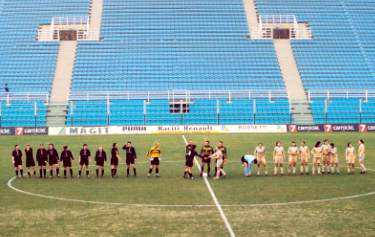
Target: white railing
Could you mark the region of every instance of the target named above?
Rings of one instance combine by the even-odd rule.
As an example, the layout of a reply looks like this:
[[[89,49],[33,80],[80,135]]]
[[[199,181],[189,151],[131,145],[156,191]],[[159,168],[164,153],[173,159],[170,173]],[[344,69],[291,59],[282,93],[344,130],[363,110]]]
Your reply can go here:
[[[101,100],[105,99],[116,100],[116,99],[121,100],[172,100],[170,101],[178,100],[205,99],[224,99],[228,100],[237,99],[246,99],[267,98],[271,100],[274,98],[288,98],[287,94],[285,90],[171,90],[169,91],[137,91],[115,92],[72,92],[70,96],[70,100],[74,101],[81,100]]]
[[[168,100],[172,101],[179,100],[183,100],[188,101],[194,99],[216,99],[227,100],[229,101],[233,99],[267,99],[288,98],[287,92],[284,90],[266,90],[261,90],[180,90],[158,91],[105,91],[76,91],[72,92],[69,98],[70,101],[87,100],[159,100]],[[370,98],[375,98],[375,89],[311,89],[306,92],[309,102],[315,98],[331,99],[332,98],[355,98],[362,99],[366,101]],[[47,103],[48,105],[50,93],[29,92],[0,92],[0,101],[41,101]]]
[[[52,17],[51,21],[51,25],[85,25],[89,26],[90,19],[89,16],[63,16],[65,17],[60,16],[58,17]]]
[[[28,102],[39,101],[45,102],[47,105],[49,102],[49,95],[48,93],[44,93],[24,92],[17,92],[19,93],[13,92],[9,93],[3,92],[5,93],[0,93],[0,101],[3,101],[8,103],[8,104],[12,101],[24,101]]]
[[[321,89],[317,89],[315,90],[308,90],[307,92],[307,96],[309,100],[310,101],[315,98],[321,98],[328,99],[328,100],[332,98],[356,98],[363,99],[366,101],[370,98],[375,98],[375,89],[341,89],[343,90],[337,89],[326,89],[328,90]]]
[[[295,16],[296,15],[260,15],[259,18],[259,23],[261,24],[265,23],[266,24],[297,24],[297,20]]]

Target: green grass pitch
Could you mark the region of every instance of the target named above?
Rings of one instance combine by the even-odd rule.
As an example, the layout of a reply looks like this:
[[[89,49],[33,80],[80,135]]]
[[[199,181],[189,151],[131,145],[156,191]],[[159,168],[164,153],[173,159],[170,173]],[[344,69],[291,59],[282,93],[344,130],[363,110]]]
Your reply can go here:
[[[184,180],[182,176],[184,167],[184,142],[181,135],[129,135],[127,136],[68,136],[50,137],[45,136],[25,137],[0,137],[0,150],[2,156],[0,162],[0,236],[170,236],[230,236],[203,180],[198,177],[197,167],[194,167],[195,180]],[[298,134],[229,134],[185,135],[200,146],[204,138],[209,138],[214,145],[222,139],[228,147],[230,163],[226,166],[227,177],[217,181],[210,179],[210,183],[236,236],[375,236],[375,195],[310,203],[262,206],[261,204],[338,198],[375,192],[375,134],[345,133],[325,134],[319,133]],[[103,202],[98,204],[50,199],[28,195],[14,191],[7,186],[8,180],[14,176],[10,155],[14,144],[19,143],[22,147],[29,142],[36,151],[37,144],[54,142],[59,152],[64,144],[69,145],[75,155],[74,170],[76,177],[77,169],[78,152],[83,142],[88,144],[93,153],[99,144],[103,144],[108,154],[112,143],[124,144],[128,140],[133,141],[138,153],[137,177],[126,178],[124,165],[120,166],[118,178],[114,179],[110,177],[109,163],[106,164],[106,176],[100,180],[95,177],[94,167],[91,167],[91,178],[69,179],[58,178],[42,180],[35,178],[18,179],[12,182],[13,186],[24,191],[61,198]],[[252,153],[257,142],[263,142],[267,149],[267,161],[271,161],[271,153],[275,140],[282,140],[286,149],[292,140],[306,140],[310,148],[316,140],[327,138],[337,144],[342,171],[341,175],[277,177],[243,177],[239,158],[246,153]],[[372,169],[365,176],[358,173],[354,176],[346,174],[344,152],[346,142],[351,141],[356,145],[359,138],[365,139],[367,151],[366,162],[368,168]],[[161,143],[163,158],[161,164],[161,178],[146,178],[148,166],[145,154],[149,146],[156,140]],[[269,164],[268,170],[272,173],[272,164]],[[167,206],[169,205],[193,205],[191,206]]]

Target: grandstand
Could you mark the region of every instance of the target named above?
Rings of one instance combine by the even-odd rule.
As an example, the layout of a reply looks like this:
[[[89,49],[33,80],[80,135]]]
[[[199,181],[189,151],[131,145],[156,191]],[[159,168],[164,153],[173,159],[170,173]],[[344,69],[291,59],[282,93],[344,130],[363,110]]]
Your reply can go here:
[[[132,0],[92,1],[65,0],[56,2],[41,0],[22,0],[17,2],[3,1],[0,9],[0,72],[1,105],[0,116],[0,127],[87,126],[122,125],[209,124],[279,124],[302,123],[375,123],[375,105],[373,100],[375,57],[372,26],[375,20],[371,10],[375,3],[368,1],[298,1],[256,0],[246,8],[242,1],[221,0],[217,1],[207,0],[169,1],[161,0],[145,2]],[[64,39],[56,32],[51,31],[51,39],[40,37],[39,32],[55,22],[54,29],[63,28],[63,23],[58,24],[53,19],[87,19],[87,32],[82,32],[72,45],[75,49],[64,48]],[[272,19],[278,16],[287,19],[284,23],[295,25],[290,29],[290,39],[276,40],[273,34],[257,34],[256,30],[268,29]],[[277,43],[288,41],[291,46],[291,54],[287,54],[287,62],[281,58]],[[299,26],[310,31],[304,34],[298,34]],[[71,69],[65,68],[67,57],[72,65]],[[9,87],[9,93],[3,91],[6,83]],[[294,75],[287,74],[295,67]]]

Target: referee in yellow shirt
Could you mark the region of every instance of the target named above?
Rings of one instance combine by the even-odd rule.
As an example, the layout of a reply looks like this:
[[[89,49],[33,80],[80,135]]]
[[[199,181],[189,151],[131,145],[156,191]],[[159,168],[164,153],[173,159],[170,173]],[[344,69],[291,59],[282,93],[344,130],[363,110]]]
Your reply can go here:
[[[160,144],[159,142],[155,142],[154,144],[149,150],[147,154],[150,160],[150,169],[149,167],[148,177],[150,177],[153,170],[154,169],[155,169],[156,177],[160,177],[159,171],[160,161],[160,157],[161,153]]]

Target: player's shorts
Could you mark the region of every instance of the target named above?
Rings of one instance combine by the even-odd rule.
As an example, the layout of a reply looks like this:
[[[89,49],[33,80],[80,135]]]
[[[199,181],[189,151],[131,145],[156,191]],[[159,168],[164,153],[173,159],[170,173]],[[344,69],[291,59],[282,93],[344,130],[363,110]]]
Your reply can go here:
[[[323,155],[323,163],[327,163],[330,162],[330,158],[329,155]]]
[[[275,157],[274,162],[277,164],[283,164],[284,162],[284,161],[283,157]]]
[[[308,163],[308,158],[304,157],[302,158],[300,158],[301,163],[306,164]]]
[[[192,159],[186,159],[185,166],[189,167],[193,167],[193,164],[194,160]]]
[[[71,161],[72,160],[68,160],[64,161],[63,159],[63,165],[64,169],[66,167],[71,167],[72,166]]]
[[[160,164],[160,162],[159,158],[152,158],[150,162],[151,165],[156,165],[156,166]]]
[[[365,155],[361,155],[363,156],[359,156],[358,159],[359,161],[363,162],[365,159]]]
[[[81,158],[80,161],[80,165],[83,166],[83,165],[88,166],[89,164],[89,159],[87,158]]]
[[[218,159],[216,162],[216,166],[217,168],[221,168],[223,164],[223,159]]]
[[[38,163],[38,166],[46,166],[47,162],[46,160],[44,160],[36,162]]]
[[[211,163],[211,158],[209,158],[203,157],[202,160],[203,163]]]
[[[130,166],[129,165],[131,164],[134,165],[135,163],[135,159],[133,158],[126,158],[126,162],[125,160],[126,165]]]
[[[58,164],[58,162],[57,158],[50,158],[49,160],[49,164],[50,166]]]
[[[356,163],[355,162],[355,157],[349,157],[347,161],[347,163],[352,164]]]
[[[288,162],[291,163],[297,163],[297,157],[289,157]]]
[[[320,164],[322,159],[319,157],[314,157],[314,163],[316,164]]]
[[[22,166],[22,159],[15,159],[14,163],[14,167]]]
[[[104,159],[98,159],[96,162],[96,166],[104,166]]]
[[[266,159],[265,157],[260,157],[262,158],[257,158],[258,165],[262,164],[266,165],[267,164]]]
[[[26,167],[34,167],[35,166],[35,162],[34,159],[26,159]]]
[[[113,165],[117,166],[119,162],[117,157],[112,157],[111,160],[111,165]]]
[[[334,164],[338,164],[339,162],[338,158],[336,157],[331,157],[330,159],[330,163]]]

